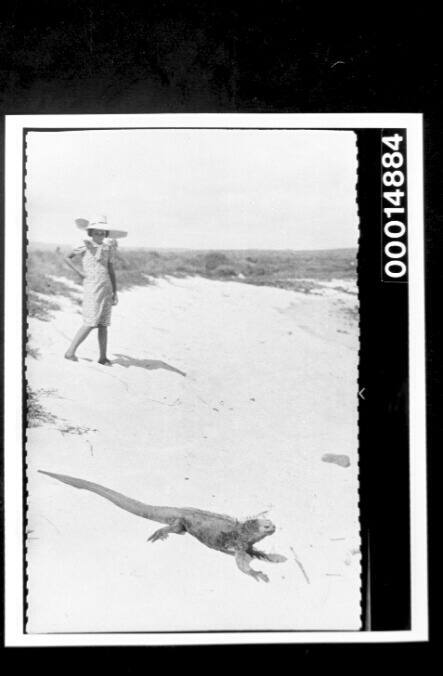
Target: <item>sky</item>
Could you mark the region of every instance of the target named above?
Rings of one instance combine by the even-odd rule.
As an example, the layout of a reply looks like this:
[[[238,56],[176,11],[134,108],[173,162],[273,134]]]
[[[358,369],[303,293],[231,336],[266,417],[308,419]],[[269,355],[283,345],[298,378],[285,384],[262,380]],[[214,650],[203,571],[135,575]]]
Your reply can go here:
[[[155,248],[166,247],[200,249],[319,249],[357,247],[358,219],[356,198],[357,164],[356,135],[351,131],[305,130],[144,129],[140,130],[107,130],[64,132],[29,132],[27,136],[26,188],[25,193],[30,241],[76,246],[85,235],[74,225],[74,219],[106,214],[109,226],[129,231],[128,238],[119,241],[122,246]]]

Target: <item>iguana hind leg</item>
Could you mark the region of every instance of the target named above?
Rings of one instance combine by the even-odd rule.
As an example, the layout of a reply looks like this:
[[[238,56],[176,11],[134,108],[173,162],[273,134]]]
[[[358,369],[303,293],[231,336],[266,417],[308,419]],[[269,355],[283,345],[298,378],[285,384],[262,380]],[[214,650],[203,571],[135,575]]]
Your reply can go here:
[[[182,521],[178,519],[168,526],[159,529],[154,532],[148,539],[148,541],[154,542],[158,540],[164,540],[171,534],[183,534],[187,531]]]
[[[270,581],[267,575],[260,571],[257,571],[251,568],[250,564],[252,557],[245,551],[237,551],[235,555],[235,559],[238,567],[242,572],[248,575],[253,577],[256,581],[262,580],[266,582]]]

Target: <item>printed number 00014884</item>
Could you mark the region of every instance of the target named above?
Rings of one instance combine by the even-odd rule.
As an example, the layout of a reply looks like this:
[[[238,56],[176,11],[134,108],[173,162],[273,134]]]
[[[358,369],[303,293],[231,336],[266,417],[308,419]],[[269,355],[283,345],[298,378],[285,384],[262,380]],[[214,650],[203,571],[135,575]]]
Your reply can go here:
[[[402,149],[403,136],[397,133],[391,136],[382,136],[382,143],[393,152],[383,152],[382,157],[382,163],[383,173],[382,177],[383,187],[391,190],[383,190],[383,204],[392,205],[383,207],[383,227],[384,235],[388,240],[384,247],[384,255],[387,260],[384,264],[384,272],[389,278],[398,280],[406,275],[407,269],[405,259],[407,250],[406,243],[402,240],[406,235],[405,200],[405,191],[399,189],[405,185],[405,172],[401,169],[404,165],[404,153]]]

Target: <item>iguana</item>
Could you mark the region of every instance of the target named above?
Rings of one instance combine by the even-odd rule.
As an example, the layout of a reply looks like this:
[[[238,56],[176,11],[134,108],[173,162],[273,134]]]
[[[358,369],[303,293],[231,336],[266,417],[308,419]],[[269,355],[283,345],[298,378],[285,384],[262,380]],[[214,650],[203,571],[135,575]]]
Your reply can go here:
[[[124,510],[141,517],[169,525],[155,531],[147,541],[165,540],[171,534],[183,534],[188,533],[208,547],[233,556],[239,569],[256,580],[269,581],[268,575],[251,568],[250,562],[254,558],[276,563],[285,561],[286,557],[276,554],[268,554],[254,548],[255,543],[274,533],[276,528],[270,520],[263,518],[251,518],[240,521],[229,516],[193,508],[178,508],[163,506],[152,506],[130,498],[103,486],[79,478],[38,470],[42,473],[74,487],[91,491],[105,498]]]

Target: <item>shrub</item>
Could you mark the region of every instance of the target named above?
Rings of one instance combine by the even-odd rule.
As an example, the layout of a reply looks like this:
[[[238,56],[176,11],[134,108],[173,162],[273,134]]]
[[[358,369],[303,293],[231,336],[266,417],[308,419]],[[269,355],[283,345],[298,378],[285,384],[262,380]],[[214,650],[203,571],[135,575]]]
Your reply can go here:
[[[230,262],[228,256],[222,253],[217,252],[213,252],[206,255],[204,260],[205,262],[205,266],[206,272],[210,274],[212,272],[218,267],[222,265],[228,264]]]
[[[214,272],[212,274],[217,277],[224,277],[222,278],[237,276],[237,272],[236,271],[232,266],[226,265],[220,265],[212,271]]]
[[[265,268],[263,267],[255,267],[252,272],[253,275],[259,276],[263,276],[267,274],[267,272]]]

